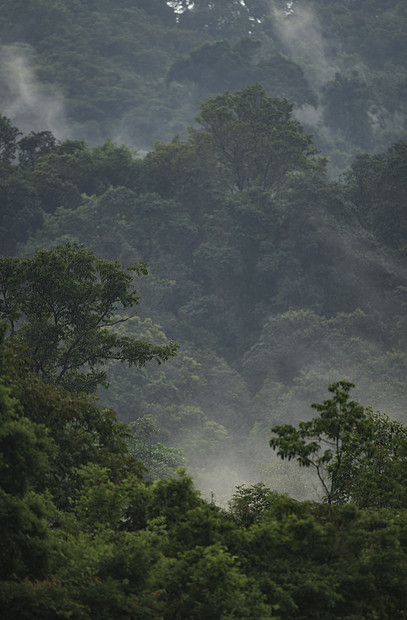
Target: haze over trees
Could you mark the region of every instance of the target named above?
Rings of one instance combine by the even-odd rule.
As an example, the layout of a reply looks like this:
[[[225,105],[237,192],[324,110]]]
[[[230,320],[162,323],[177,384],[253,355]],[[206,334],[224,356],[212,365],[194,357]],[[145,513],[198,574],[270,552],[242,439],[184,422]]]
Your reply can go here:
[[[330,168],[335,173],[347,167],[358,150],[382,151],[398,138],[405,138],[405,94],[406,16],[403,2],[360,2],[309,0],[290,2],[279,0],[256,1],[224,0],[187,2],[104,0],[96,5],[89,1],[45,0],[41,1],[4,0],[0,22],[1,55],[2,59],[0,108],[5,116],[11,116],[25,133],[47,129],[57,133],[59,138],[74,137],[98,145],[108,138],[126,142],[134,148],[149,150],[156,140],[169,140],[194,122],[199,102],[226,90],[236,91],[259,81],[271,97],[286,98],[295,105],[299,116],[316,136],[317,145],[330,157]]]
[[[0,394],[0,608],[5,618],[401,618],[406,615],[406,458],[407,284],[405,52],[406,11],[403,2],[238,1],[176,2],[134,0],[6,2],[0,17],[0,317],[3,321]]]

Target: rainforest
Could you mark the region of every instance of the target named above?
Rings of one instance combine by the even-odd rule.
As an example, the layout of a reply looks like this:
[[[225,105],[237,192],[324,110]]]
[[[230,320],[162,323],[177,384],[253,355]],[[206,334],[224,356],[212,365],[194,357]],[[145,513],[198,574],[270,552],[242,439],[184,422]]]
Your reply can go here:
[[[0,16],[0,550],[0,611],[3,619],[163,619],[407,619],[407,106],[407,6],[403,1],[349,0],[180,0],[3,0]]]

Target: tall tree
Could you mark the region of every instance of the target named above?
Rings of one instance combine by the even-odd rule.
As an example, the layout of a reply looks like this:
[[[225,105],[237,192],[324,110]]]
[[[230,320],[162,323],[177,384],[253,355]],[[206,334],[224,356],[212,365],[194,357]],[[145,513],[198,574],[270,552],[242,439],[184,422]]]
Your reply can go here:
[[[155,359],[159,364],[175,355],[177,347],[174,343],[159,347],[144,341],[136,342],[130,337],[120,335],[114,331],[114,326],[127,320],[130,316],[120,313],[139,304],[139,297],[133,287],[133,279],[147,274],[146,266],[142,262],[123,270],[118,262],[111,262],[97,258],[93,253],[77,245],[66,244],[53,250],[37,252],[33,258],[24,259],[7,257],[0,260],[0,318],[8,322],[10,338],[28,347],[35,371],[48,382],[63,386],[74,391],[94,392],[98,384],[106,384],[106,372],[102,366],[107,359],[116,359],[134,366],[142,366],[149,360]]]
[[[228,176],[232,187],[241,190],[250,187],[258,187],[263,190],[268,190],[285,177],[288,172],[302,170],[316,164],[310,156],[316,155],[316,150],[312,145],[312,137],[305,134],[301,125],[291,117],[293,105],[285,99],[269,98],[260,83],[241,90],[234,93],[227,92],[209,99],[201,105],[200,115],[197,119],[204,129],[198,137],[206,142]]]
[[[300,422],[298,428],[288,425],[281,425],[273,428],[269,444],[282,459],[296,459],[300,466],[313,467],[316,472],[324,490],[326,499],[329,504],[334,502],[338,493],[337,483],[341,472],[343,458],[350,446],[354,446],[353,436],[356,431],[360,439],[360,450],[365,442],[371,438],[372,430],[370,421],[363,407],[354,402],[349,400],[349,391],[355,385],[347,381],[340,381],[329,386],[328,389],[333,395],[331,399],[326,400],[321,404],[310,405],[321,414],[307,422]]]
[[[282,459],[296,459],[299,465],[314,468],[322,485],[328,503],[342,504],[352,501],[362,508],[405,507],[407,500],[404,483],[407,469],[407,429],[399,422],[390,420],[385,414],[374,414],[370,408],[365,408],[349,398],[349,392],[355,385],[347,381],[340,381],[327,387],[334,396],[320,404],[311,405],[320,415],[307,422],[300,422],[298,428],[288,425],[277,426],[272,429],[270,445]]]

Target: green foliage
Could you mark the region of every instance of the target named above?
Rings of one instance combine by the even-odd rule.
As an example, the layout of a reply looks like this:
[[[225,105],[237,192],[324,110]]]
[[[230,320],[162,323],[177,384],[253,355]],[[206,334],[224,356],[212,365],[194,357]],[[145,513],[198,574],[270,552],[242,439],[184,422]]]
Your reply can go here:
[[[2,377],[0,385],[0,521],[2,534],[0,546],[0,580],[9,577],[19,578],[30,575],[39,577],[45,573],[47,566],[47,519],[51,519],[55,514],[52,505],[47,497],[42,497],[33,491],[32,486],[37,476],[45,476],[49,474],[49,458],[53,451],[53,444],[44,425],[38,424],[21,414],[18,408],[19,402],[10,396],[11,392],[5,385]]]
[[[9,119],[1,115],[0,116],[0,173],[2,168],[9,166],[13,162],[17,149],[17,138],[21,133],[12,123]]]
[[[74,515],[80,528],[89,533],[95,533],[107,527],[117,531],[125,520],[125,515],[129,507],[135,489],[141,481],[135,476],[129,475],[119,483],[111,479],[111,471],[106,467],[94,464],[89,464],[80,468],[78,472],[77,495],[74,502]]]
[[[0,198],[2,206],[0,218],[0,236],[2,252],[2,256],[12,255],[15,251],[16,247],[19,242],[25,242],[29,234],[31,234],[43,224],[43,213],[40,201],[35,186],[22,174],[20,170],[13,166],[8,174],[0,178]]]
[[[98,407],[94,399],[83,395],[75,397],[60,387],[45,384],[40,376],[32,372],[30,360],[22,360],[16,349],[6,349],[4,356],[3,381],[17,405],[16,415],[10,420],[3,416],[3,458],[7,457],[9,465],[3,473],[4,485],[9,484],[14,495],[31,487],[43,492],[48,488],[57,507],[66,511],[70,509],[70,503],[78,483],[78,469],[91,464],[108,468],[112,479],[117,479],[125,472],[140,478],[144,467],[128,454],[127,441],[130,433],[128,428],[117,420],[115,412]],[[24,442],[25,449],[17,449],[17,442]]]
[[[380,317],[384,315],[360,310],[335,314],[330,317],[302,309],[288,311],[281,314],[274,313],[265,321],[262,333],[257,342],[246,354],[244,360],[244,375],[252,393],[254,394],[258,420],[265,420],[264,431],[270,426],[268,419],[274,424],[294,424],[308,416],[309,411],[306,403],[317,401],[323,397],[322,385],[331,383],[339,376],[358,377],[358,398],[368,399],[375,404],[375,408],[388,409],[397,418],[404,419],[403,392],[403,377],[406,359],[400,344],[401,329],[398,329],[397,342],[393,339],[392,330]],[[348,273],[347,282],[354,286]]]
[[[311,145],[311,136],[305,135],[300,124],[291,118],[292,106],[288,101],[268,98],[260,83],[233,94],[227,92],[210,99],[201,105],[198,121],[203,127],[204,131],[201,137],[206,138],[214,155],[229,174],[232,187],[242,190],[248,187],[258,187],[263,190],[269,189],[280,182],[289,171],[303,169],[311,165],[309,156],[315,154],[315,149]]]
[[[380,242],[404,254],[406,250],[406,226],[405,203],[407,193],[406,178],[407,156],[407,141],[401,140],[392,145],[386,152],[374,155],[363,154],[357,157],[353,163],[347,177],[349,193],[356,205],[358,214],[364,226],[374,234]]]
[[[159,442],[153,440],[159,433],[159,428],[153,416],[147,415],[139,418],[135,421],[130,423],[130,427],[132,431],[132,438],[129,442],[129,450],[131,454],[147,468],[148,474],[144,477],[151,480],[170,477],[174,473],[176,469],[184,464],[184,457],[181,449],[166,446]]]
[[[275,426],[272,430],[270,445],[282,459],[295,459],[300,466],[314,468],[325,492],[326,502],[341,504],[351,501],[363,508],[376,508],[392,506],[405,506],[405,494],[401,485],[406,465],[407,431],[401,423],[389,420],[387,416],[375,414],[349,399],[349,391],[355,385],[346,381],[341,381],[329,386],[328,390],[333,394],[332,398],[321,403],[311,405],[320,415],[307,422],[300,422],[297,429],[291,425]]]
[[[346,0],[328,4],[317,0],[287,5],[282,1],[248,0],[243,4],[238,0],[218,0],[214,2],[174,2],[167,4],[164,0],[131,2],[107,0],[98,4],[83,2],[74,3],[33,0],[27,3],[22,19],[20,2],[5,0],[0,23],[3,62],[0,70],[1,96],[0,107],[8,113],[12,110],[21,124],[26,122],[27,111],[39,117],[38,125],[48,122],[42,101],[53,102],[52,93],[58,91],[58,103],[63,97],[64,109],[54,124],[62,134],[87,136],[91,144],[101,143],[111,135],[125,136],[128,143],[140,149],[150,149],[156,140],[170,140],[175,133],[184,132],[193,121],[198,101],[224,91],[244,88],[255,82],[261,83],[270,96],[287,98],[303,109],[304,117],[318,136],[318,145],[335,160],[332,169],[341,172],[360,147],[386,148],[392,141],[405,136],[405,67],[401,60],[405,54],[405,13],[401,2],[379,3],[350,3]],[[29,75],[29,88],[37,105],[28,96],[15,105],[21,83],[14,75]]]
[[[36,132],[32,131],[26,136],[19,140],[18,144],[19,156],[19,164],[25,166],[33,168],[38,160],[44,157],[56,149],[57,141],[53,134],[49,131]]]
[[[69,410],[84,406],[84,400],[68,395],[63,389],[44,385],[38,376],[30,374],[26,362],[9,350],[2,359],[2,382],[0,386],[0,436],[14,441],[16,452],[24,452],[19,479],[25,478],[24,485],[12,485],[1,475],[8,490],[0,489],[0,518],[2,528],[0,574],[0,612],[5,619],[22,618],[126,618],[215,617],[240,618],[296,618],[403,617],[407,608],[405,581],[407,573],[407,521],[405,509],[361,511],[353,505],[329,506],[291,500],[260,485],[238,489],[231,502],[229,513],[203,501],[182,469],[173,478],[144,485],[131,468],[122,427],[112,425],[105,411],[99,409],[100,423],[106,417],[106,436],[94,427],[93,440],[82,453],[75,450],[75,438],[89,433],[91,406],[88,402],[86,417],[70,418]],[[380,416],[374,418],[380,452],[359,452],[361,458],[373,458],[377,465],[392,461],[391,450],[401,456],[406,439],[404,429]],[[51,500],[58,501],[57,488],[41,489],[41,477],[48,487],[66,438],[70,444],[71,462],[65,464],[64,478],[72,479],[69,501],[60,513]],[[0,447],[2,474],[15,458],[2,440]],[[316,407],[329,418],[330,403]],[[118,459],[114,467],[114,445]],[[19,423],[24,433],[17,433]],[[12,429],[8,421],[16,421]]]
[[[2,106],[17,113],[25,132],[30,96],[14,106],[22,82],[35,91],[36,130],[22,137],[13,121],[0,117],[1,203],[0,243],[4,254],[36,255],[33,259],[2,258],[2,311],[10,330],[0,393],[1,616],[7,618],[250,618],[394,618],[406,616],[405,374],[407,366],[405,304],[405,66],[405,8],[401,2],[282,2],[223,0],[167,3],[163,1],[4,0],[0,17]],[[240,485],[262,479],[280,489],[284,476],[296,497],[308,497],[309,481],[266,457],[265,428],[276,428],[272,444],[282,455],[318,471],[330,506],[293,501],[260,484]],[[204,502],[183,470],[172,476],[181,455],[175,446],[182,446],[188,471],[213,490],[229,476],[239,486],[227,512]],[[338,376],[356,377],[358,395],[400,417],[399,423],[349,400],[350,382],[334,383],[332,398],[314,407],[320,416],[296,426],[308,402],[319,401],[322,387]],[[55,87],[64,99],[65,119],[58,120],[58,131],[75,139],[61,141],[40,127]],[[100,396],[136,429],[133,437],[112,411],[60,387],[94,391],[108,372],[112,390]],[[309,131],[337,172],[362,148],[389,149],[380,154],[359,154],[344,180],[327,182],[324,160],[317,160]],[[139,284],[147,315],[128,317],[138,300],[131,278],[143,274],[146,260],[152,276]],[[150,357],[162,361],[175,353],[168,336],[182,343],[182,353],[171,365],[143,366]],[[142,149],[153,149],[143,158],[105,138],[114,135]],[[201,101],[200,127],[182,135]],[[32,362],[20,358],[26,345],[31,347]],[[142,367],[134,374],[117,360]]]
[[[407,500],[404,483],[407,464],[407,429],[402,423],[391,419],[386,414],[368,412],[372,428],[372,435],[368,444],[364,446],[357,430],[353,430],[352,443],[343,457],[338,479],[337,501],[343,503],[351,501],[363,508],[377,508],[392,507],[396,509],[406,505]]]
[[[160,517],[165,517],[166,522],[170,524],[175,524],[186,514],[188,510],[193,509],[199,506],[201,502],[200,497],[200,493],[193,488],[191,477],[187,475],[184,468],[180,467],[177,471],[178,477],[172,478],[167,480],[163,479],[155,481],[153,486],[154,492],[147,508],[147,512],[148,518],[153,519]]]
[[[334,507],[300,503],[281,497],[275,500],[260,522],[254,524],[249,532],[250,545],[249,566],[258,566],[258,582],[263,592],[267,592],[267,602],[277,609],[281,617],[294,618],[310,618],[373,617],[377,615],[389,619],[394,615],[398,615],[405,606],[405,596],[401,591],[404,572],[403,568],[405,549],[401,549],[396,541],[405,529],[404,516],[395,523],[388,519],[389,515],[359,511],[353,506]],[[391,591],[393,595],[387,600],[386,591]],[[394,562],[393,567],[388,563],[391,555]]]
[[[115,314],[121,309],[126,309],[138,303],[139,299],[135,291],[131,289],[134,276],[147,275],[144,263],[122,271],[119,263],[99,259],[92,253],[78,246],[68,244],[49,251],[39,251],[33,259],[1,258],[1,278],[2,294],[0,310],[2,319],[7,320],[11,339],[27,347],[32,358],[34,370],[48,382],[64,386],[76,391],[94,392],[98,384],[105,383],[106,373],[102,366],[106,359],[118,359],[132,365],[143,366],[148,360],[155,359],[159,364],[175,354],[176,347],[172,343],[165,347],[155,346],[147,342],[136,342],[125,336],[121,337],[110,328],[129,318]]]
[[[276,54],[264,56],[262,52],[262,42],[252,36],[244,36],[232,47],[227,40],[206,42],[198,48],[191,51],[188,57],[176,60],[169,70],[167,78],[168,82],[183,82],[196,84],[198,92],[203,94],[216,93],[225,90],[231,91],[243,88],[249,84],[256,82],[261,83],[268,92],[272,92],[274,97],[287,97],[298,105],[308,104],[316,105],[316,98],[299,65],[280,54]]]
[[[209,617],[244,618],[252,614],[256,617],[267,618],[271,617],[271,611],[263,602],[263,598],[254,580],[247,577],[241,570],[235,559],[222,545],[218,544],[202,549],[198,546],[184,553],[175,561],[169,561],[165,567],[162,576],[166,594],[165,600],[168,617],[186,617],[197,620]]]
[[[309,467],[314,467],[324,490],[326,499],[329,504],[336,500],[338,472],[341,468],[343,456],[350,448],[351,437],[355,432],[360,438],[361,449],[370,437],[371,429],[368,419],[363,408],[354,401],[349,401],[349,391],[355,385],[344,380],[329,386],[328,390],[333,393],[333,397],[322,404],[315,404],[311,406],[320,413],[319,417],[313,419],[307,422],[300,422],[297,429],[290,425],[279,426],[273,427],[270,441],[270,445],[281,458],[290,460],[295,458],[300,466]]]
[[[115,407],[121,420],[129,422],[152,414],[161,430],[154,443],[183,450],[188,465],[200,481],[218,478],[222,453],[229,451],[226,468],[234,473],[234,485],[240,482],[236,461],[249,462],[249,479],[273,468],[260,446],[246,439],[251,428],[296,421],[306,412],[306,403],[320,399],[322,386],[343,375],[356,378],[361,396],[401,417],[404,413],[406,355],[403,337],[403,269],[395,269],[384,249],[366,233],[370,194],[364,196],[363,211],[355,202],[361,197],[347,179],[347,185],[327,182],[322,164],[307,156],[303,170],[289,169],[268,189],[253,187],[231,192],[231,172],[213,151],[207,131],[193,131],[188,138],[177,137],[170,143],[159,143],[145,158],[135,160],[129,150],[109,143],[92,149],[77,141],[61,142],[53,153],[39,159],[32,175],[44,170],[45,178],[59,178],[62,183],[96,195],[80,197],[79,207],[59,207],[22,251],[30,255],[38,248],[47,249],[57,243],[83,243],[99,255],[129,266],[135,261],[148,261],[151,278],[140,280],[140,292],[151,323],[139,317],[116,326],[115,332],[133,342],[153,342],[162,347],[171,346],[165,333],[181,343],[184,354],[173,363],[130,374],[122,364],[104,366],[112,386],[110,393],[100,393],[106,405]],[[224,96],[235,102],[250,99],[249,92],[259,92],[260,103],[277,103],[255,87]],[[231,124],[234,133],[240,125],[236,117]],[[377,185],[371,184],[370,191],[374,197]],[[255,135],[251,144],[256,149]]]
[[[272,498],[275,497],[263,483],[258,483],[250,487],[238,486],[233,496],[229,502],[229,511],[237,523],[246,527],[250,525],[265,511],[270,507]]]

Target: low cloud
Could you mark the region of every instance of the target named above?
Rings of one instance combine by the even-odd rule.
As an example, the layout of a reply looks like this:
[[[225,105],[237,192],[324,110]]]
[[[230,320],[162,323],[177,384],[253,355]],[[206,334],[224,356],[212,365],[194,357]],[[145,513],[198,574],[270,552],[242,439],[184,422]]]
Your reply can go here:
[[[1,100],[1,113],[11,119],[14,125],[24,132],[49,130],[59,139],[65,139],[69,137],[69,133],[66,119],[63,95],[54,88],[47,88],[36,79],[30,58],[30,53],[35,54],[34,50],[28,46],[21,46],[17,47],[0,47],[0,62],[1,70],[0,74]]]
[[[307,78],[311,81],[314,87],[319,86],[326,81],[327,75],[334,71],[332,66],[333,52],[330,48],[330,44],[324,38],[320,22],[317,15],[313,9],[292,3],[287,3],[291,10],[283,10],[274,6],[273,10],[275,27],[279,37],[289,55],[302,66]]]

